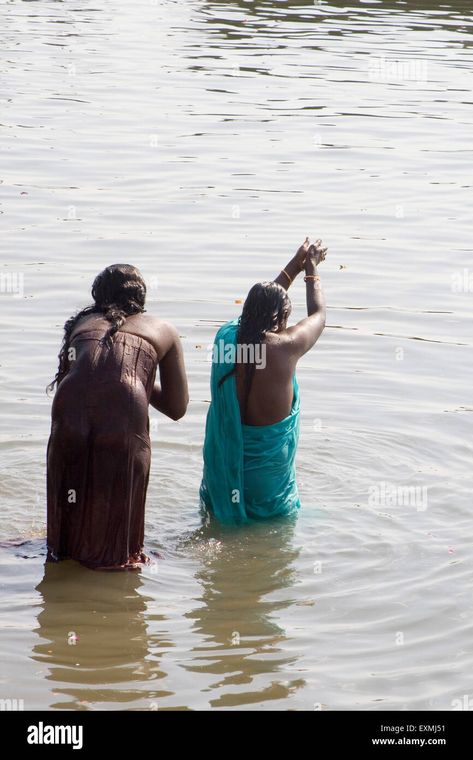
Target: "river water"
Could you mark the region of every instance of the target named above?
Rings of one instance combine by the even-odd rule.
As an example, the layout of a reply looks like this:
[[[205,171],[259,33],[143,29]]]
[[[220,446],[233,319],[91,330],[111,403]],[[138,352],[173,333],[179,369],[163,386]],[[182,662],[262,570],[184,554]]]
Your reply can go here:
[[[25,709],[450,709],[471,692],[472,644],[472,279],[471,207],[473,16],[468,2],[261,2],[138,1],[11,2],[1,3],[1,261],[0,464],[1,540],[21,538],[28,543],[0,550],[0,699],[23,699]],[[55,372],[62,325],[73,312],[89,303],[91,281],[106,264],[129,262],[141,268],[149,287],[148,311],[175,322],[184,342],[191,397],[188,415],[176,424],[151,411],[153,458],[147,504],[147,548],[160,553],[157,563],[136,574],[98,574],[69,562],[44,569],[45,459],[51,401],[43,390]],[[209,396],[208,345],[220,323],[237,315],[252,283],[276,276],[306,235],[322,238],[330,251],[322,270],[328,305],[328,325],[317,347],[299,363],[303,427],[297,462],[302,508],[297,522],[233,530],[201,527],[198,509],[202,441]],[[304,286],[301,280],[291,290],[294,319],[304,316]]]

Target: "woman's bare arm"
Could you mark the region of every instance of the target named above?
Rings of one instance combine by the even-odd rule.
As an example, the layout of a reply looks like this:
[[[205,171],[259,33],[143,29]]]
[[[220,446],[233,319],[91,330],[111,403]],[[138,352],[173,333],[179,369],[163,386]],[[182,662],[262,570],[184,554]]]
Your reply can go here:
[[[309,247],[309,237],[304,242],[300,247],[293,258],[288,263],[284,269],[277,276],[274,281],[280,285],[287,291],[294,280],[303,269],[304,267]]]
[[[150,399],[150,404],[159,411],[174,420],[178,420],[185,415],[189,401],[188,387],[184,361],[182,345],[177,330],[169,324],[170,347],[159,363],[160,382],[155,384]]]
[[[326,304],[320,276],[317,270],[317,265],[325,259],[327,248],[323,247],[322,243],[319,239],[315,245],[310,246],[305,263],[306,278],[306,297],[308,317],[302,320],[286,331],[291,340],[289,344],[298,358],[311,349],[324,330],[326,317]]]

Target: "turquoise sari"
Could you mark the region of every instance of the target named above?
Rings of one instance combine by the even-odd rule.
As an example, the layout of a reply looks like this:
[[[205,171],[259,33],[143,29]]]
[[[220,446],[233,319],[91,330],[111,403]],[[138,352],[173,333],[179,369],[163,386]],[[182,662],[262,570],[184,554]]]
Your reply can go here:
[[[231,374],[219,387],[219,383],[236,365],[227,359],[234,356],[237,344],[238,320],[234,320],[222,326],[215,338],[211,377],[211,404],[208,412],[203,453],[204,469],[200,493],[202,504],[207,511],[224,524],[237,525],[296,513],[300,506],[295,473],[295,456],[299,437],[300,413],[299,389],[295,375],[293,380],[294,396],[290,415],[277,423],[264,426],[253,426],[242,424],[236,386],[235,374]],[[215,360],[218,354],[221,360]],[[229,350],[222,351],[222,346]]]

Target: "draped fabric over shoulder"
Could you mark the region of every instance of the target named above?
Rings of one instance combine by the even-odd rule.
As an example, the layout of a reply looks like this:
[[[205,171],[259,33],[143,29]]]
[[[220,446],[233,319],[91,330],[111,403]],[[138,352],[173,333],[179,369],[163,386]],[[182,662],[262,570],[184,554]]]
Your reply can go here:
[[[77,354],[67,374],[58,386],[52,407],[52,424],[47,453],[47,532],[48,558],[52,560],[74,559],[92,568],[129,567],[145,558],[142,554],[144,538],[144,513],[151,455],[149,432],[148,406],[155,379],[158,356],[153,346],[143,338],[127,332],[116,332],[109,347],[101,339],[105,333],[99,330],[85,330],[74,336],[71,345]]]
[[[242,424],[237,394],[235,374],[231,374],[221,385],[219,381],[233,369],[234,363],[223,359],[230,359],[236,355],[238,320],[234,320],[222,326],[215,338],[211,377],[211,404],[207,416],[204,449],[204,470],[200,493],[203,506],[222,523],[235,525],[295,513],[300,506],[296,482],[295,459],[299,435],[300,402],[298,385],[295,376],[293,381],[294,393],[291,413],[288,417],[274,424],[265,426],[251,426]]]

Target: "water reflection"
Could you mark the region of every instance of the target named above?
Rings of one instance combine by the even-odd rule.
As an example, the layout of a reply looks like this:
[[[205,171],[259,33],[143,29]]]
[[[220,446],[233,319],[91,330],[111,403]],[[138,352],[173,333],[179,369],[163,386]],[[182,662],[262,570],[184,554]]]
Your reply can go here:
[[[282,680],[279,673],[297,661],[297,656],[288,655],[288,637],[278,618],[279,612],[290,607],[293,602],[292,588],[297,580],[295,565],[300,549],[294,545],[295,520],[286,519],[267,525],[258,525],[231,532],[214,525],[202,529],[195,534],[191,543],[202,558],[201,566],[195,576],[202,586],[202,594],[198,605],[185,616],[194,621],[194,630],[204,642],[193,647],[191,663],[183,665],[188,671],[216,675],[207,689],[217,693],[208,701],[212,707],[228,707],[283,699],[305,684],[302,679]]]
[[[450,32],[465,33],[465,38],[461,40],[463,48],[471,47],[471,5],[462,0],[454,0],[439,7],[437,3],[423,0],[377,0],[361,5],[357,3],[348,4],[342,0],[300,0],[295,7],[291,1],[284,2],[233,0],[229,3],[210,2],[201,4],[202,15],[219,42],[216,46],[210,39],[207,47],[218,47],[222,38],[229,43],[229,48],[250,48],[258,51],[258,57],[265,53],[262,36],[267,44],[270,37],[278,41],[271,44],[271,53],[286,48],[293,49],[295,39],[306,41],[306,50],[310,50],[314,56],[314,66],[318,63],[315,39],[327,43],[330,38],[369,34],[373,45],[378,45],[377,38],[384,40],[386,34],[397,35],[408,30],[419,32],[444,29],[447,22]],[[373,47],[372,53],[389,57],[404,56],[406,52],[395,48],[385,50]],[[246,65],[240,68],[240,72],[255,70]],[[353,50],[352,55],[356,58],[359,51]],[[298,66],[296,75],[302,74]],[[291,76],[295,72],[289,71],[286,75]]]
[[[441,17],[465,13],[470,19],[471,5],[465,0],[453,0],[447,3],[443,3],[440,9],[437,2],[422,0],[381,0],[363,5],[355,5],[351,8],[345,0],[299,0],[296,7],[291,0],[263,0],[259,2],[252,0],[232,0],[228,3],[214,2],[201,3],[201,7],[212,12],[216,15],[220,12],[220,21],[225,18],[244,23],[252,17],[272,17],[276,15],[280,18],[282,22],[296,20],[300,22],[309,21],[316,16],[333,16],[335,9],[337,17],[358,17],[364,13],[378,13],[388,11],[396,11],[399,15],[419,11],[430,15],[431,20],[435,22],[435,16]],[[241,10],[245,14],[233,17],[230,12],[235,9]]]
[[[44,576],[36,589],[41,594],[43,607],[37,618],[38,626],[35,631],[42,640],[33,649],[33,659],[47,665],[49,669],[47,679],[61,685],[54,689],[54,694],[68,696],[70,700],[51,705],[62,709],[85,708],[91,703],[128,703],[144,697],[150,700],[167,695],[163,690],[144,690],[138,683],[165,677],[155,657],[151,655],[148,639],[146,616],[146,608],[152,597],[142,594],[143,580],[138,573],[99,573],[88,570],[73,562],[64,562],[57,565],[46,562]],[[159,645],[159,637],[153,636],[153,652]],[[154,620],[165,621],[163,615],[154,615]]]

